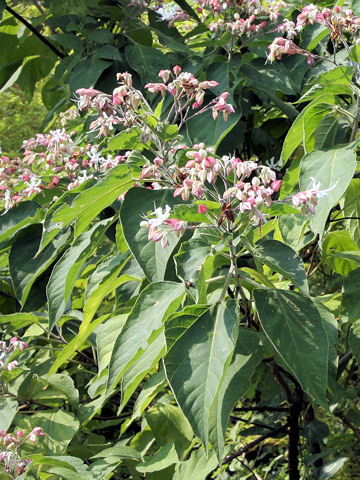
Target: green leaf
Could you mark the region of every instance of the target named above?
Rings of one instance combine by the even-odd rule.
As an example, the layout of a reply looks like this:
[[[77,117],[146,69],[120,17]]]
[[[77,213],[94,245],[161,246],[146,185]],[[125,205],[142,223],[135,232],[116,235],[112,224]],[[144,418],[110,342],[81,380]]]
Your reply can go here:
[[[159,361],[164,354],[166,349],[166,343],[164,333],[162,332],[153,339],[149,340],[147,347],[137,355],[137,359],[135,363],[131,363],[123,375],[121,382],[121,402],[117,413],[120,414],[134,392],[144,378],[149,372],[153,371]]]
[[[167,57],[159,50],[147,46],[137,45],[130,45],[125,48],[126,55],[128,62],[132,69],[138,73],[144,85],[150,82],[157,82],[159,78],[158,76],[158,72],[163,69],[168,69],[170,68]]]
[[[100,325],[97,331],[97,335],[96,339],[97,349],[98,363],[99,375],[109,364],[115,342],[118,336],[121,332],[124,325],[126,321],[127,315],[117,315],[112,318],[109,318],[104,324]]]
[[[75,238],[86,231],[90,223],[100,212],[113,203],[119,196],[130,188],[134,181],[133,176],[134,172],[130,170],[127,165],[119,165],[100,178],[95,185],[77,195],[70,206],[64,205],[55,212],[52,218],[52,223],[61,222],[63,227],[71,223],[76,219],[75,228]]]
[[[319,313],[309,297],[296,292],[279,290],[269,290],[254,290],[254,297],[262,328],[271,345],[273,350],[281,359],[286,369],[297,378],[303,389],[315,400],[321,405],[326,406],[326,392],[328,372],[328,340]]]
[[[185,127],[191,145],[202,142],[206,144],[207,147],[213,147],[217,149],[221,142],[236,125],[241,116],[240,107],[236,106],[236,112],[229,115],[228,119],[225,121],[220,111],[217,120],[213,119],[211,111],[198,115],[188,120]],[[185,133],[182,129],[180,133],[185,134]],[[227,102],[232,103],[230,98]]]
[[[352,352],[356,359],[359,365],[360,361],[360,320],[358,320],[354,322],[354,323],[351,327],[351,329],[349,333],[349,341],[351,349]]]
[[[235,404],[249,390],[251,383],[251,379],[257,366],[263,358],[263,350],[260,344],[260,338],[258,334],[245,328],[240,328],[237,342],[231,362],[223,377],[220,387],[215,400],[212,405],[210,413],[209,438],[210,442],[217,453],[219,461],[223,458],[226,430],[230,414]]]
[[[137,281],[137,278],[127,275],[119,275],[129,260],[129,256],[126,254],[122,254],[118,255],[114,255],[107,258],[99,264],[88,280],[85,293],[83,312],[83,324],[89,324],[95,314],[103,299],[121,285],[130,281]]]
[[[178,455],[173,442],[171,442],[161,447],[156,454],[150,457],[145,458],[144,462],[136,466],[136,470],[142,473],[154,472],[163,470],[174,463],[178,463],[179,461]]]
[[[40,439],[41,450],[44,455],[51,454],[60,455],[64,453],[68,445],[79,429],[79,422],[72,413],[60,410],[56,411],[50,410],[46,410],[48,411],[36,412],[30,417],[22,417],[22,420],[19,425],[21,427],[26,428],[31,430],[34,426],[40,426],[46,434]]]
[[[346,190],[353,176],[356,166],[356,155],[354,149],[355,145],[352,143],[340,148],[324,151],[319,151],[315,150],[303,158],[300,165],[301,170],[300,175],[300,190],[306,190],[312,188],[313,182],[312,177],[315,181],[320,183],[320,189],[327,193],[318,199],[318,203],[315,209],[315,215],[310,216],[310,225],[312,230],[322,236],[328,216],[332,207],[337,203]]]
[[[344,291],[343,296],[342,305],[344,310],[344,314],[347,315],[349,321],[360,320],[360,304],[358,301],[359,297],[360,281],[360,268],[358,268],[350,272],[348,276],[344,279],[343,286]]]
[[[139,127],[133,127],[122,131],[118,134],[110,139],[105,150],[111,152],[121,150],[136,149],[141,150],[144,148],[144,144],[139,142],[140,134],[141,136],[141,131]]]
[[[339,85],[350,85],[352,80],[353,72],[353,67],[347,66],[339,66],[320,75],[315,77],[312,83],[315,84],[320,84],[331,88],[334,84]]]
[[[300,103],[309,101],[314,99],[320,96],[325,94],[344,95],[352,95],[352,91],[349,83],[343,84],[335,83],[337,84],[316,84],[311,87],[306,92],[296,103]]]
[[[230,362],[235,347],[238,327],[238,316],[235,311],[235,303],[231,301],[214,306],[211,310],[204,313],[172,346],[165,358],[166,375],[178,403],[191,425],[196,435],[200,437],[207,449],[209,440],[209,422],[211,406],[215,399],[222,379]]]
[[[315,472],[316,477],[315,475],[316,480],[326,480],[334,476],[344,465],[349,459],[348,457],[341,457],[321,467]]]
[[[188,241],[182,243],[178,253],[174,257],[176,267],[177,275],[185,281],[190,281],[193,283],[197,283],[202,265],[211,251],[211,245],[208,239],[205,235],[198,235],[193,237]]]
[[[44,212],[39,206],[38,204],[32,201],[25,201],[16,205],[7,212],[0,216],[0,242],[9,241],[16,233],[27,225],[40,222],[43,216]]]
[[[199,317],[205,313],[210,307],[206,305],[199,305],[195,304],[193,305],[187,306],[180,312],[176,312],[169,316],[165,324],[165,328],[166,342],[169,351],[172,346],[188,329],[193,323],[197,321]]]
[[[302,111],[296,118],[288,132],[283,144],[280,160],[283,166],[285,165],[297,147],[302,143],[305,151],[313,146],[314,140],[314,133],[322,117],[328,114],[332,111],[335,100],[335,96],[326,94],[316,98],[306,107]]]
[[[0,430],[5,430],[6,432],[11,425],[14,418],[17,412],[18,407],[18,403],[16,399],[8,397],[0,397]]]
[[[269,266],[274,270],[292,281],[299,289],[303,293],[308,295],[309,291],[304,266],[301,260],[293,249],[281,242],[274,240],[265,240],[258,243],[253,247],[243,236],[242,239],[245,247],[249,250],[252,255],[262,263]]]
[[[314,144],[314,148],[320,150],[330,148],[334,146],[335,139],[339,121],[338,117],[333,114],[328,114],[321,118],[315,131]]]
[[[218,466],[218,462],[215,453],[213,451],[208,455],[205,450],[201,449],[199,450],[193,451],[190,457],[187,461],[180,463],[176,469],[172,480],[188,480],[191,478],[198,480],[205,480],[208,474],[214,470]]]
[[[77,63],[76,64],[73,69],[69,81],[69,85],[71,92],[73,92],[80,88],[85,88],[94,87],[97,81],[100,77],[104,70],[111,66],[111,61],[102,59],[95,54],[92,55]]]
[[[54,239],[39,255],[36,255],[40,242],[42,234],[42,225],[38,224],[34,224],[22,229],[22,230],[17,236],[12,246],[9,257],[9,266],[13,284],[16,295],[22,305],[24,305],[29,295],[31,288],[38,277],[56,260],[58,256],[65,247],[71,236],[70,229],[59,234]]]
[[[49,305],[49,330],[51,330],[64,312],[71,295],[75,282],[80,274],[86,259],[90,256],[95,249],[103,240],[106,230],[112,219],[108,219],[96,223],[93,227],[86,232],[82,234],[66,252],[56,264],[53,270],[47,286],[47,294]]]
[[[125,446],[120,443],[108,448],[103,450],[97,454],[91,457],[92,458],[116,457],[122,459],[141,460],[141,455],[136,449],[129,446]]]
[[[157,403],[155,406],[148,410],[145,417],[159,445],[165,445],[170,442],[174,442],[177,453],[181,459],[193,437],[193,433],[189,423],[180,409],[173,405],[162,403]]]
[[[149,190],[145,188],[135,187],[127,192],[120,211],[120,219],[122,224],[124,237],[129,247],[148,279],[152,281],[158,281],[164,279],[167,266],[173,250],[178,242],[178,238],[175,232],[170,232],[167,236],[169,244],[164,250],[159,242],[148,241],[148,229],[140,227],[140,223],[143,219],[144,215],[160,207],[164,209],[166,205],[172,206],[181,202],[177,199],[173,199],[173,192],[167,189],[163,190]]]
[[[163,369],[157,373],[151,376],[143,385],[140,393],[137,397],[133,408],[131,417],[126,419],[123,423],[121,427],[121,433],[124,433],[126,430],[133,422],[135,420],[141,416],[147,407],[159,392],[163,390],[166,382],[165,375]]]
[[[354,220],[348,219],[346,222],[347,227],[352,238],[360,248],[360,183],[360,179],[356,178],[351,180],[345,195],[344,204],[344,217],[354,217]]]
[[[357,43],[350,48],[349,57],[351,61],[358,63],[356,64],[360,64],[360,45]]]
[[[136,362],[143,352],[156,338],[161,332],[163,327],[163,323],[168,315],[178,307],[182,299],[184,292],[184,285],[171,282],[159,282],[153,283],[146,287],[139,296],[120,334],[115,343],[109,368],[108,391],[112,389],[120,380],[126,371],[130,367]]]
[[[282,216],[278,218],[278,224],[281,235],[281,240],[293,249],[293,250],[298,251],[300,250],[314,239],[315,235],[313,232],[309,231],[309,219],[299,213],[298,214],[286,215]]]
[[[65,394],[68,399],[70,404],[75,407],[79,404],[79,391],[75,387],[74,382],[70,376],[66,374],[53,374],[48,377],[46,381],[53,387],[59,391]]]
[[[338,257],[337,254],[342,252],[353,251],[357,250],[357,246],[352,240],[348,231],[346,230],[330,232],[326,237],[323,243],[323,260],[337,273],[341,275],[346,276],[353,270],[357,268],[357,263],[350,259]]]

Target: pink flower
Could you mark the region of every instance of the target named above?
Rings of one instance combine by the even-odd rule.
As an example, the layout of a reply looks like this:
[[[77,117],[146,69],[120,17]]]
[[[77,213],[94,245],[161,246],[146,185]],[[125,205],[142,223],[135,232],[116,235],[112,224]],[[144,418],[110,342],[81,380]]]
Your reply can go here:
[[[8,371],[11,371],[18,366],[18,364],[17,360],[15,360],[13,361],[9,363],[8,363],[6,367]]]
[[[282,180],[276,180],[271,183],[271,188],[274,192],[278,192],[280,189],[281,188]]]
[[[176,76],[180,74],[182,69],[181,68],[179,65],[177,65],[173,67],[173,71]]]
[[[198,213],[201,214],[205,214],[208,210],[208,206],[207,208],[205,204],[200,204],[198,207]]]

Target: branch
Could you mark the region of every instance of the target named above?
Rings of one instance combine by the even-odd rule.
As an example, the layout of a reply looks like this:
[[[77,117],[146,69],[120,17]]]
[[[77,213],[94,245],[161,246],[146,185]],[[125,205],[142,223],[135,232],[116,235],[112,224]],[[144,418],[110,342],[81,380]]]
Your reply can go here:
[[[61,52],[45,37],[34,27],[24,18],[10,7],[6,5],[5,10],[6,10],[18,20],[26,26],[35,36],[39,38],[42,43],[43,43],[51,50],[60,58],[62,59],[66,57],[67,55]]]
[[[266,439],[272,437],[276,434],[286,430],[287,426],[287,424],[284,425],[273,430],[272,431],[265,434],[253,441],[241,448],[237,451],[232,454],[227,456],[223,461],[222,463],[223,465],[229,463],[234,459],[240,456],[257,445],[262,442]]]
[[[239,412],[257,411],[262,412],[270,411],[271,412],[288,412],[288,408],[284,407],[277,407],[263,406],[260,406],[256,407],[244,407],[234,408],[234,411]]]
[[[299,443],[300,439],[299,430],[299,417],[302,410],[303,392],[300,386],[296,386],[294,393],[291,397],[291,401],[288,419],[289,429],[289,439],[288,458],[288,462],[289,480],[300,480],[299,467],[298,461],[299,451]]]

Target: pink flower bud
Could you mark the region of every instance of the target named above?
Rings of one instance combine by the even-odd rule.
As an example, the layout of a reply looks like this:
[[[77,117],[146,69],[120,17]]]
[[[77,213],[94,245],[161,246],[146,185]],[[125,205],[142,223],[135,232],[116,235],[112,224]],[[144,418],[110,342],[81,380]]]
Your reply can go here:
[[[181,68],[179,65],[177,65],[173,67],[173,71],[175,75],[179,75],[180,74],[182,69]]]
[[[198,213],[201,214],[205,214],[208,210],[208,206],[207,208],[205,204],[202,204],[198,206]]]
[[[24,436],[24,434],[22,430],[19,430],[16,434],[17,437],[20,438]]]
[[[271,188],[274,192],[278,192],[280,189],[281,188],[282,180],[276,180],[271,183]]]

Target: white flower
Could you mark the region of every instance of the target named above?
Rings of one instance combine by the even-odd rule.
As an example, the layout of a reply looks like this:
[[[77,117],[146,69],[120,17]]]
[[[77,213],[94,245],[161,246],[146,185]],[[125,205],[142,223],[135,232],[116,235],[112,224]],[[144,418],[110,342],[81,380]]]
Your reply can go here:
[[[313,188],[309,189],[315,193],[317,198],[321,198],[325,196],[331,191],[336,188],[337,185],[339,181],[339,178],[332,186],[325,190],[320,190],[320,180],[318,183],[314,177],[310,177],[312,182],[312,187]]]
[[[168,21],[172,20],[175,15],[179,13],[179,8],[175,5],[167,5],[167,6],[157,9],[156,12],[161,18],[161,20]]]
[[[149,223],[153,226],[158,226],[162,225],[164,221],[168,219],[170,215],[171,209],[172,208],[167,205],[166,205],[164,210],[160,207],[156,208],[153,213],[154,214],[156,218],[149,219]]]

